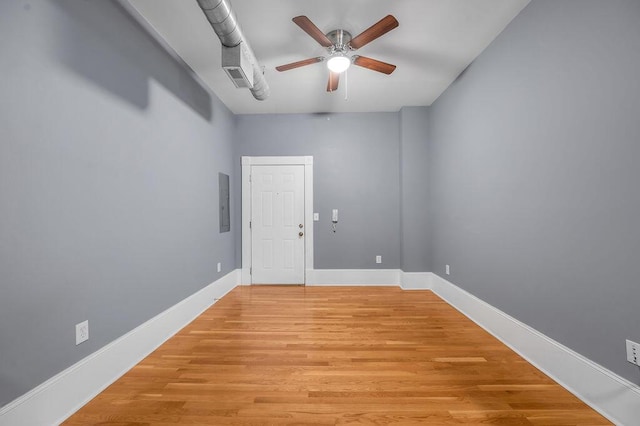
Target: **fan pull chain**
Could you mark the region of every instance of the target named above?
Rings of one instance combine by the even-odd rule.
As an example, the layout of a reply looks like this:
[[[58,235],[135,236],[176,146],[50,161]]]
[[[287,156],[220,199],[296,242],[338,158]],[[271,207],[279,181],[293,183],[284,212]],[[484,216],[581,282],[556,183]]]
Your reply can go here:
[[[344,73],[344,77],[345,83],[344,82],[345,90],[345,96],[344,100],[347,101],[348,99],[348,71],[347,69]]]

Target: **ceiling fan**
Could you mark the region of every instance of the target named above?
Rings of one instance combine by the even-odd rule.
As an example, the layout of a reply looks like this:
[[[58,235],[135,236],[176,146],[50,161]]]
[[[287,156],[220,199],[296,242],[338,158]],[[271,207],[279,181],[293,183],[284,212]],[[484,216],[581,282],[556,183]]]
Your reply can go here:
[[[320,62],[326,61],[329,69],[329,78],[326,91],[332,92],[337,90],[341,73],[347,70],[352,63],[355,65],[386,74],[390,74],[396,69],[395,65],[359,55],[347,55],[399,26],[398,22],[394,16],[388,15],[355,37],[352,37],[348,31],[341,29],[337,29],[325,34],[306,16],[297,16],[291,20],[321,45],[327,49],[328,56],[319,56],[275,67],[279,71],[285,71]]]

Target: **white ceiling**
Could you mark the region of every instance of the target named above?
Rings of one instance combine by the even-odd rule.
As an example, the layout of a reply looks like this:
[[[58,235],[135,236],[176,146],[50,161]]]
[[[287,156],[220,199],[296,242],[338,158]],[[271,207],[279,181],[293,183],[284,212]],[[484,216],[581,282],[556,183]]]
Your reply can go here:
[[[128,0],[131,4],[230,109],[235,114],[397,111],[404,106],[429,106],[531,0],[323,0],[230,0],[243,32],[264,71],[271,93],[266,101],[256,101],[248,89],[237,89],[221,68],[221,44],[195,0]],[[348,70],[347,85],[342,77],[338,92],[326,93],[328,73],[324,62],[284,72],[275,71],[276,66],[325,54],[326,50],[290,20],[295,16],[306,15],[325,33],[340,27],[355,36],[388,14],[394,15],[400,23],[399,27],[358,50],[358,54],[398,65],[393,75],[386,75],[355,66]]]

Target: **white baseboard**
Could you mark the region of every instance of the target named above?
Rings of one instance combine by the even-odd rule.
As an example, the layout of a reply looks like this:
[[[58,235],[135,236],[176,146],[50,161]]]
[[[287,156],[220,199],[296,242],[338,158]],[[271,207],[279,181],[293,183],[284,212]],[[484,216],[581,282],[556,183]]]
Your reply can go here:
[[[400,287],[404,290],[430,290],[432,287],[432,282],[433,274],[428,272],[407,272],[401,271],[400,274],[401,279],[400,282]]]
[[[634,425],[640,417],[640,387],[630,382],[515,319],[433,273],[408,273],[395,269],[385,270],[307,270],[307,286],[322,286],[358,285],[363,286],[399,286],[406,290],[429,289],[497,338],[524,358],[617,425]],[[0,426],[58,424],[77,410],[210,306],[218,299],[241,283],[242,271],[236,270],[172,307],[45,382],[26,394],[0,409]]]
[[[396,269],[375,269],[371,270],[355,269],[331,269],[308,269],[306,272],[306,286],[398,286],[400,283],[400,271]]]
[[[240,283],[240,272],[235,270],[112,342],[0,409],[0,426],[33,425],[58,425],[121,376],[214,303]]]
[[[432,274],[432,291],[524,358],[604,416],[617,425],[637,425],[640,418],[640,387],[632,383],[559,343],[436,275]]]

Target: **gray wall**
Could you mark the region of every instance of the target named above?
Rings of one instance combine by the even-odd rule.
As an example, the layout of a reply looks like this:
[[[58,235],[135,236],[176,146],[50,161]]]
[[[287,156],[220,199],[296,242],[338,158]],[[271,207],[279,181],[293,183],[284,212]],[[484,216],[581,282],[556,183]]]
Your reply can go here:
[[[111,1],[49,0],[0,2],[0,77],[0,328],[0,407],[235,268],[235,232],[218,234],[218,172],[233,174],[233,116],[221,103],[204,90]],[[76,347],[74,324],[89,319],[91,340]],[[216,273],[216,261],[222,261],[223,273]]]
[[[165,53],[112,2],[49,1],[0,2],[1,77],[0,108],[0,407],[239,265],[239,155],[313,155],[315,160],[315,209],[322,219],[315,224],[315,268],[401,268],[406,271],[433,271],[444,276],[444,263],[452,265],[451,281],[564,344],[637,383],[639,371],[624,361],[624,338],[640,341],[639,299],[640,199],[638,167],[640,116],[640,5],[637,1],[535,0],[431,108],[404,108],[400,113],[234,116]],[[232,174],[232,233],[218,234],[217,172]],[[91,340],[75,347],[74,324],[89,319]],[[337,234],[331,232],[330,209],[341,209]],[[374,263],[377,254],[384,256],[382,266]],[[222,261],[223,272],[214,272],[217,261]]]
[[[315,222],[314,233],[315,269],[353,269],[400,268],[400,235],[399,154],[399,115],[395,113],[368,113],[362,114],[271,115],[245,115],[237,117],[237,141],[240,155],[255,156],[291,156],[314,155],[314,210],[320,214],[320,222]],[[339,221],[335,235],[331,230],[331,211],[334,207],[339,209]],[[382,255],[382,264],[375,264],[375,255]]]
[[[428,128],[428,107],[405,107],[400,112],[400,139],[401,161],[400,165],[401,229],[401,244],[400,248],[401,268],[404,272],[423,272],[430,271],[430,252],[429,245],[431,241],[428,223],[429,212],[428,205],[428,193],[430,185],[428,179],[428,145],[427,140]]]
[[[640,382],[638,369],[625,361],[625,337],[640,342],[640,261],[640,187],[640,142],[640,24],[640,3],[636,0],[603,1],[595,0],[534,0],[430,109],[429,177],[432,184],[429,202],[433,235],[433,271],[444,277],[444,264],[451,264],[450,280],[493,305],[600,364],[636,383]]]

